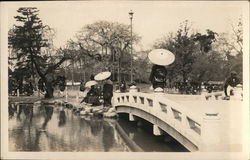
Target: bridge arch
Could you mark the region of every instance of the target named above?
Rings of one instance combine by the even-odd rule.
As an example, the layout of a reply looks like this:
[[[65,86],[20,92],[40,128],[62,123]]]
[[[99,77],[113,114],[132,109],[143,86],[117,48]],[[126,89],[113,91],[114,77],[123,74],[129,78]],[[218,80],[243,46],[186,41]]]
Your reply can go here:
[[[117,111],[117,113],[125,113],[129,114],[130,120],[134,118],[133,116],[136,116],[141,118],[153,124],[154,125],[154,129],[159,127],[159,128],[167,133],[174,138],[186,148],[190,151],[198,151],[198,147],[175,129],[175,128],[171,126],[159,118],[149,113],[135,107],[129,106],[123,106],[117,105],[119,106],[115,106]]]
[[[207,113],[204,115],[197,115],[186,107],[168,99],[167,99],[163,93],[153,93],[132,92],[128,92],[124,93],[114,93],[113,101],[113,105],[116,109],[118,113],[128,113],[132,120],[134,115],[144,119],[148,121],[154,125],[154,130],[159,132],[164,131],[174,138],[185,147],[190,151],[214,151],[214,144],[218,143],[218,138],[213,138],[212,136],[216,133],[219,119],[218,113]],[[208,138],[211,136],[212,138]]]

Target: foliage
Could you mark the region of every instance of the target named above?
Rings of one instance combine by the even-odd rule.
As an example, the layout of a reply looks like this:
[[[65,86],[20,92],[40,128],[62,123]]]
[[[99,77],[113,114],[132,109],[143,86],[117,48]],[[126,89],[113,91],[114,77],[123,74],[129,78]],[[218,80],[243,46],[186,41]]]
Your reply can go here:
[[[83,59],[84,63],[84,67],[88,69],[88,66],[94,70],[89,71],[93,73],[96,72],[100,72],[106,70],[112,71],[113,75],[117,75],[121,71],[126,74],[128,74],[130,70],[129,65],[130,67],[130,63],[131,57],[130,52],[131,40],[134,45],[139,41],[140,37],[137,34],[133,33],[132,40],[129,25],[122,24],[114,22],[102,21],[98,21],[94,23],[86,25],[78,32],[77,31],[76,37],[77,41],[73,43],[80,45],[81,59]],[[121,77],[114,76],[114,80]]]
[[[27,7],[23,8],[20,8],[16,11],[20,14],[14,17],[19,24],[14,26],[9,32],[9,48],[11,48],[13,53],[16,54],[17,63],[16,66],[16,72],[23,68],[23,69],[27,70],[22,76],[32,73],[34,79],[35,75],[37,75],[41,78],[45,85],[46,97],[48,98],[53,97],[53,86],[54,76],[53,74],[55,69],[66,60],[70,57],[65,54],[63,54],[61,59],[57,62],[52,62],[52,54],[47,52],[45,54],[41,54],[45,51],[51,51],[47,49],[52,46],[53,32],[49,26],[43,24],[41,19],[38,16],[39,9],[32,7]]]
[[[218,33],[214,32],[211,30],[207,29],[206,34],[198,33],[190,33],[191,27],[188,22],[189,21],[185,21],[180,26],[176,34],[169,34],[169,36],[162,39],[155,44],[155,48],[164,48],[169,50],[174,53],[176,58],[174,63],[168,66],[167,65],[168,74],[168,78],[171,86],[174,82],[178,82],[183,81],[181,82],[191,81],[200,83],[211,80],[214,81],[223,81],[226,76],[225,70],[227,62],[221,53],[214,48],[214,44],[217,40]]]
[[[176,35],[171,35],[166,39],[164,41],[158,42],[155,48],[163,48],[168,50],[175,54],[175,62],[168,67],[168,76],[170,81],[172,81],[174,77],[179,78],[177,77],[181,77],[181,81],[185,82],[188,78],[189,74],[192,70],[192,65],[194,62],[195,58],[195,54],[197,51],[197,47],[194,40],[193,39],[193,35],[190,35],[190,31],[191,27],[188,21],[183,21],[185,22],[181,24],[179,29],[178,30]]]
[[[193,68],[190,74],[190,79],[199,83],[209,81],[223,81],[226,76],[224,72],[224,67],[225,61],[221,55],[221,54],[215,51],[209,51],[208,53],[204,54],[198,54],[192,68]]]
[[[216,41],[216,37],[214,36],[218,35],[217,33],[213,32],[214,31],[208,29],[207,32],[207,34],[203,34],[203,35],[200,33],[196,33],[193,38],[193,40],[199,42],[200,50],[200,51],[205,53],[209,52],[212,48],[212,43]]]
[[[147,53],[150,51],[142,51],[138,53],[135,54],[139,55],[141,55],[136,58],[136,59],[133,64],[134,64],[134,78],[136,82],[143,83],[149,83],[149,78],[151,70],[152,65],[149,62],[147,57]]]
[[[226,59],[224,72],[228,75],[229,75],[231,71],[236,71],[238,74],[241,80],[242,80],[243,76],[243,25],[242,20],[243,19],[239,18],[237,24],[231,24],[231,32],[227,33],[221,33],[218,38],[218,40],[215,45],[215,50],[223,54],[225,61]]]

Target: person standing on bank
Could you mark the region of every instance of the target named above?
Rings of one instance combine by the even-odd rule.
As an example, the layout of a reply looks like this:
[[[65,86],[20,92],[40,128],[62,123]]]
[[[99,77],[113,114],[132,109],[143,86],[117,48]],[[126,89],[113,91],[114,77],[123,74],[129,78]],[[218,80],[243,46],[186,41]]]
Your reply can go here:
[[[92,75],[91,73],[90,80],[95,80],[94,77],[93,73]]]
[[[239,83],[240,85],[240,81],[238,77],[237,78],[237,73],[234,71],[232,71],[229,77],[225,80],[224,87],[224,92],[226,97],[229,97],[234,94],[233,92],[233,88],[237,86]]]
[[[110,107],[111,105],[111,100],[113,96],[113,84],[112,82],[109,78],[104,81],[103,89],[103,93],[104,107]]]
[[[109,71],[105,72],[102,72],[98,74],[93,78],[98,81],[103,81],[104,79],[103,89],[103,93],[104,107],[110,107],[111,105],[111,100],[113,96],[113,82],[110,80],[111,72],[107,72]]]
[[[167,71],[165,67],[166,66],[174,62],[175,58],[174,54],[167,50],[163,49],[154,49],[156,50],[152,50],[148,55],[149,60],[154,64],[152,68],[151,73],[149,79],[150,80],[152,84],[154,89],[159,88],[163,91],[163,90],[166,86],[166,79]]]

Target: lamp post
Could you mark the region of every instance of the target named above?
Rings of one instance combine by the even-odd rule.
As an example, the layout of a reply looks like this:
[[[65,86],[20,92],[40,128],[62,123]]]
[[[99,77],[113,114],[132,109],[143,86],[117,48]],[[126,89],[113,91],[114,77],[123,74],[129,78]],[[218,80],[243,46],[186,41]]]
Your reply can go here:
[[[131,9],[129,13],[130,19],[131,24],[130,22],[131,26],[131,50],[130,48],[131,54],[131,84],[133,81],[133,52],[132,37],[132,24],[133,14],[134,14],[132,10]]]

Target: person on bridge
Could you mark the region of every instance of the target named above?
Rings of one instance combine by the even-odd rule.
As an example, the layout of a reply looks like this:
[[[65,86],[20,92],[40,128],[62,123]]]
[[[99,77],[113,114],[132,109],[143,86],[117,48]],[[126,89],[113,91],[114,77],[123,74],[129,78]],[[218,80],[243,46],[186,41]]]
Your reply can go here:
[[[233,95],[233,90],[232,88],[236,87],[239,83],[240,85],[240,81],[238,77],[237,78],[237,73],[234,71],[232,71],[229,77],[225,80],[224,87],[224,92],[226,97],[228,97],[232,95]]]
[[[166,87],[166,79],[167,71],[165,67],[164,66],[156,65],[157,64],[153,65],[151,73],[149,79],[150,80],[152,84],[154,89],[158,88],[158,87],[162,88],[162,89]]]
[[[175,55],[171,52],[169,50],[163,49],[153,49],[148,55],[149,60],[155,65],[152,66],[152,70],[149,79],[151,82],[155,91],[156,88],[161,88],[160,90],[164,91],[163,90],[166,86],[166,79],[167,71],[165,67],[165,66],[169,65],[173,63],[175,59]]]

